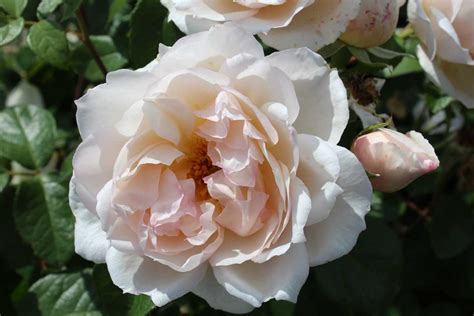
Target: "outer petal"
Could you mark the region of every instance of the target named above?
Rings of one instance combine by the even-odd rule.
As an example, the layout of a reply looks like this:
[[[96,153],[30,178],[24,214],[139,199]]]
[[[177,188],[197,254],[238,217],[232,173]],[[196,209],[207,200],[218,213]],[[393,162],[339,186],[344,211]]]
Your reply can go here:
[[[421,65],[427,74],[431,81],[438,85],[443,91],[459,100],[468,108],[474,108],[474,91],[472,84],[474,81],[474,66],[470,66],[461,64],[456,64],[447,62],[437,59],[433,61],[429,59],[424,50],[420,47],[418,47],[417,54]]]
[[[73,159],[73,166],[76,179],[76,183],[80,183],[81,187],[77,189],[80,199],[90,211],[95,212],[97,194],[112,177],[113,169],[115,161],[121,149],[123,142],[122,138],[109,139],[107,134],[99,134],[96,136],[90,136],[79,145]]]
[[[335,259],[348,253],[354,246],[361,231],[365,229],[364,215],[369,211],[372,197],[372,189],[364,170],[357,159],[351,152],[344,148],[333,145],[331,145],[337,154],[341,170],[337,183],[344,191],[338,198],[333,209],[327,219],[319,223],[306,227],[305,231],[307,239],[306,245],[307,247],[311,266],[319,265]]]
[[[150,72],[140,72],[128,70],[118,70],[108,74],[106,78],[106,83],[100,85],[88,91],[83,97],[76,101],[77,108],[77,120],[78,126],[82,139],[86,139],[90,134],[109,133],[109,138],[113,138],[116,134],[114,126],[122,117],[127,110],[136,102],[141,100],[145,95],[149,86],[157,79]]]
[[[263,57],[264,55],[262,47],[254,37],[240,29],[227,24],[214,26],[207,32],[203,32],[184,37],[179,40],[170,48],[160,46],[160,61],[156,68],[152,71],[160,77],[167,75],[171,72],[182,69],[195,67],[197,66],[213,70],[218,70],[224,60],[243,53],[259,57]]]
[[[437,52],[437,56],[441,57],[442,59],[450,62],[470,65],[474,65],[474,61],[468,49],[463,47],[456,32],[448,18],[440,11],[435,8],[431,8],[433,28],[436,36],[438,47]]]
[[[420,39],[422,40],[427,49],[428,54],[430,59],[433,58],[436,53],[436,41],[434,31],[431,25],[431,22],[425,11],[423,7],[422,0],[410,0],[408,4],[408,17]]]
[[[473,32],[472,17],[474,13],[474,2],[467,0],[456,0],[456,5],[455,12],[457,8],[457,14],[453,22],[454,29],[455,28],[463,47],[468,49],[474,58],[474,37]]]
[[[260,33],[261,32],[265,33],[275,28],[284,28],[290,23],[296,14],[297,14],[312,2],[314,0],[295,0],[293,1],[284,1],[284,3],[273,4],[262,8],[254,15],[245,19],[240,20],[235,22],[240,26],[252,34]]]
[[[313,50],[318,50],[324,46],[334,42],[346,28],[350,21],[356,17],[359,11],[360,0],[341,0],[337,1],[331,0],[317,0],[315,3],[301,11],[292,21],[289,25],[283,28],[273,29],[267,34],[258,34],[264,43],[279,50],[297,47],[307,47]]]
[[[253,306],[238,298],[228,293],[223,286],[218,283],[214,275],[213,270],[209,268],[206,275],[196,288],[192,292],[197,295],[206,300],[209,305],[215,309],[217,309],[236,314],[242,314],[247,313],[254,309]]]
[[[312,134],[334,143],[338,142],[347,124],[349,116],[347,93],[343,83],[336,70],[331,70],[322,57],[307,48],[287,50],[275,53],[266,58],[272,65],[277,67],[287,74],[293,82],[298,100],[300,105],[300,112],[298,117],[293,125],[299,133],[305,133]]]
[[[232,1],[210,0],[205,1],[201,0],[186,1],[180,0],[162,0],[162,4],[167,7],[170,12],[170,18],[179,28],[183,33],[190,34],[207,30],[212,26],[220,22],[244,19],[257,13],[258,11],[254,9],[242,6]]]
[[[71,209],[76,219],[75,228],[75,251],[85,259],[98,263],[104,263],[106,254],[110,244],[106,237],[106,233],[102,229],[100,221],[97,215],[87,209],[81,201],[76,191],[75,177],[74,179],[74,175],[70,182],[69,193],[69,201]]]
[[[215,276],[219,284],[223,285],[229,293],[245,301],[255,307],[259,307],[262,303],[270,300],[274,298],[277,300],[287,300],[292,302],[296,302],[299,291],[306,280],[309,272],[307,253],[304,244],[294,244],[285,255],[275,257],[264,263],[260,264],[251,262],[247,262],[237,265],[213,267]]]
[[[151,259],[121,252],[111,247],[107,253],[106,260],[107,265],[112,281],[126,293],[149,295],[153,301],[158,306],[162,306],[194,289],[204,276],[206,272],[207,266],[203,265],[192,271],[188,272],[177,272]]]
[[[298,137],[298,143],[300,150],[300,163],[297,175],[305,184],[310,191],[312,208],[307,223],[308,226],[320,222],[328,217],[335,204],[337,198],[343,191],[336,183],[340,173],[340,167],[338,158],[336,153],[330,145],[317,137],[310,135],[300,134]]]

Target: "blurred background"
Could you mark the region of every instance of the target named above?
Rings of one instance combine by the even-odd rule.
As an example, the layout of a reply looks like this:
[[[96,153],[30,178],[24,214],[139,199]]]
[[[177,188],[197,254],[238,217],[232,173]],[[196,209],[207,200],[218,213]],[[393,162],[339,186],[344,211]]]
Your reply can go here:
[[[167,10],[156,0],[0,0],[0,314],[11,315],[222,315],[226,313],[213,310],[202,300],[190,294],[160,309],[155,308],[148,297],[125,295],[112,284],[105,265],[95,265],[74,254],[73,238],[74,218],[68,205],[68,185],[72,172],[72,155],[80,140],[75,121],[75,101],[87,89],[103,82],[105,70],[93,58],[99,56],[108,72],[121,68],[140,68],[156,57],[158,43],[171,45],[183,35],[167,18]],[[402,10],[398,32],[382,47],[366,50],[348,47],[339,41],[319,51],[334,68],[338,69],[350,93],[353,110],[388,114],[399,131],[421,131],[434,147],[441,161],[440,168],[416,181],[400,192],[389,194],[375,192],[371,211],[367,217],[367,228],[351,253],[333,262],[313,268],[296,304],[271,301],[250,314],[279,316],[300,315],[447,316],[474,315],[474,110],[468,110],[428,81],[414,56],[418,41],[407,24],[405,6]],[[348,148],[363,126],[354,111],[341,144]],[[9,12],[1,8],[7,1],[26,8],[17,12]],[[89,48],[92,43],[96,49],[94,57]]]

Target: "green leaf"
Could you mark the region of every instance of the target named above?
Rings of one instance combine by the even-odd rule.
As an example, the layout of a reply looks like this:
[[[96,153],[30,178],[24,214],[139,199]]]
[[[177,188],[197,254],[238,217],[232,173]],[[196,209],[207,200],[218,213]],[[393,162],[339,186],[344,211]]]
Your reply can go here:
[[[4,46],[4,45],[8,44],[17,38],[21,33],[23,29],[24,25],[24,19],[22,18],[12,19],[5,17],[0,16],[0,46]]]
[[[68,17],[72,16],[79,7],[82,1],[83,0],[42,0],[38,7],[38,12],[39,16],[46,16],[51,13],[55,11],[61,6],[62,8],[61,15],[63,19],[70,18]]]
[[[68,192],[64,187],[48,178],[43,176],[39,176],[31,179],[22,181],[17,188],[13,209],[16,226],[21,235],[24,240],[30,243],[36,255],[50,263],[58,265],[66,263],[73,254],[73,240],[74,218],[68,204]]]
[[[17,106],[7,109],[0,113],[0,155],[11,160],[17,161],[25,167],[31,169],[38,169],[45,165],[49,160],[54,150],[54,140],[56,136],[56,124],[54,118],[47,110],[32,105],[26,106]]]
[[[42,0],[37,9],[39,14],[44,16],[55,11],[59,5],[64,1],[62,0]]]
[[[294,315],[294,313],[296,305],[290,302],[281,300],[280,301],[274,300],[273,300],[269,303],[272,313],[273,316],[290,316]]]
[[[390,194],[383,194],[377,191],[373,193],[373,198],[371,206],[371,212],[367,215],[377,218],[381,219],[385,222],[388,223],[393,221],[405,213],[406,209],[406,204],[394,195]]]
[[[380,47],[375,47],[371,48],[366,49],[369,53],[382,59],[392,59],[402,57],[409,57],[414,58],[412,55],[391,50]]]
[[[102,315],[97,308],[93,284],[91,269],[87,269],[73,273],[68,273],[50,274],[42,278],[32,285],[29,291],[29,297],[31,306],[35,300],[39,313],[28,312],[28,315],[37,313],[41,315],[56,316],[72,315],[77,316],[97,316]]]
[[[141,67],[147,64],[157,56],[159,43],[162,38],[162,30],[163,22],[167,15],[167,10],[161,5],[159,0],[139,0],[132,13],[130,22],[131,26],[130,37],[130,58],[135,67]]]
[[[324,47],[318,51],[318,55],[319,54],[324,58],[326,59],[334,55],[346,46],[342,41],[337,40],[337,41]]]
[[[0,166],[0,193],[3,191],[8,184],[10,179],[10,177],[8,173],[8,170],[2,166]]]
[[[414,73],[423,72],[423,70],[420,65],[417,59],[416,58],[408,57],[404,57],[400,63],[391,71],[388,71],[385,76],[387,78],[392,78],[409,74]]]
[[[446,96],[433,100],[431,101],[433,102],[429,102],[429,105],[431,109],[432,113],[436,113],[441,111],[448,107],[452,102],[456,101],[456,99],[452,97],[448,96]]]
[[[156,307],[149,297],[145,295],[127,295],[112,283],[106,265],[95,265],[93,272],[94,282],[101,312],[105,315],[129,315],[127,316],[143,315],[147,314]]]
[[[40,57],[47,62],[59,68],[67,68],[69,59],[69,48],[65,33],[48,22],[44,20],[38,23],[37,23],[31,27],[28,38],[28,42],[32,50]]]
[[[349,51],[351,52],[354,57],[355,57],[360,61],[367,64],[371,64],[373,62],[371,62],[369,54],[365,50],[349,46],[348,47]]]
[[[27,0],[0,0],[0,7],[4,9],[8,14],[17,18],[20,17],[27,4]]]
[[[149,297],[145,295],[138,295],[140,296],[135,296],[131,298],[131,305],[130,305],[128,314],[129,316],[144,315],[148,315],[152,310],[156,308],[156,305],[151,301],[150,297]]]
[[[315,268],[315,278],[321,291],[332,301],[357,311],[368,313],[378,310],[391,301],[397,289],[401,265],[401,249],[398,238],[393,232],[378,220],[367,218],[368,228],[360,236],[355,247],[348,255],[327,264]]]
[[[127,0],[112,0],[112,3],[111,3],[108,15],[108,23],[111,23],[116,15],[120,13],[127,6],[128,2]]]
[[[467,205],[464,200],[462,194],[442,197],[444,198],[436,204],[434,209],[430,232],[433,249],[439,258],[449,258],[459,254],[469,247],[474,240],[474,212],[472,206]]]
[[[71,55],[71,66],[76,72],[85,76],[90,81],[95,82],[102,81],[104,77],[97,64],[90,54],[85,45],[81,44],[75,49],[73,51]],[[127,63],[127,59],[117,52],[117,50],[113,41],[109,36],[91,36],[91,40],[108,71],[113,71],[121,68]]]

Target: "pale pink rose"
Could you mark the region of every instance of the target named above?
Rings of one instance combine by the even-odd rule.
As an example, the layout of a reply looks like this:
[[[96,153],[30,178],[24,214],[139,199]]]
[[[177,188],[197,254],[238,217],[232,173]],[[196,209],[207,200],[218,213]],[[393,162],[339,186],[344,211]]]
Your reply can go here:
[[[474,91],[473,87],[474,77],[474,0],[410,0],[408,7],[409,20],[422,43],[417,52],[420,63],[432,81],[436,84],[446,93],[456,98],[468,108],[474,108]]]
[[[243,28],[249,33],[258,35],[264,43],[279,50],[300,47],[307,47],[313,50],[317,50],[336,41],[352,19],[357,16],[361,0],[234,0],[162,0],[162,4],[167,7],[170,13],[169,17],[184,33],[189,34],[209,29],[212,25],[225,22],[232,22]]]
[[[359,13],[355,19],[351,21],[346,30],[340,37],[344,42],[355,47],[366,48],[374,47],[383,44],[390,39],[396,28],[398,20],[400,7],[405,3],[405,0],[400,1],[388,0],[361,0],[361,3]]]
[[[419,177],[436,169],[439,165],[439,161],[432,146],[429,143],[420,133],[413,131],[403,134],[393,130],[382,128],[377,131],[358,137],[353,144],[352,150],[367,171],[373,175],[371,181],[374,189],[384,192],[394,192],[402,189]]]
[[[128,293],[149,295],[156,305],[161,306],[191,291],[203,298],[213,307],[236,313],[247,312],[271,299],[295,301],[311,267],[345,255],[354,245],[359,234],[365,227],[364,216],[370,208],[371,186],[361,165],[351,152],[336,145],[347,123],[349,114],[346,90],[336,71],[330,69],[321,57],[307,49],[288,50],[265,57],[261,45],[243,30],[225,24],[181,39],[172,47],[160,46],[159,59],[139,71],[121,70],[108,74],[106,83],[88,91],[86,95],[77,101],[77,121],[83,142],[78,148],[73,161],[74,176],[71,182],[70,203],[76,217],[75,236],[76,252],[88,260],[106,263],[114,283]]]

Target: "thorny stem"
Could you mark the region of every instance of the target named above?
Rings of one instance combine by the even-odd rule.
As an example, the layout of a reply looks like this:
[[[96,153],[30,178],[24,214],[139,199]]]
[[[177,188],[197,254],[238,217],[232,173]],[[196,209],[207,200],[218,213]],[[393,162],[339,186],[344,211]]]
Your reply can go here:
[[[78,22],[80,30],[81,30],[82,36],[80,37],[85,46],[87,47],[99,68],[103,75],[106,76],[107,70],[96,49],[94,45],[90,39],[89,33],[85,17],[85,12],[83,7],[80,7],[76,12],[76,18]]]

